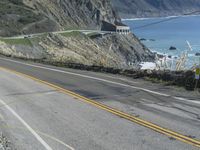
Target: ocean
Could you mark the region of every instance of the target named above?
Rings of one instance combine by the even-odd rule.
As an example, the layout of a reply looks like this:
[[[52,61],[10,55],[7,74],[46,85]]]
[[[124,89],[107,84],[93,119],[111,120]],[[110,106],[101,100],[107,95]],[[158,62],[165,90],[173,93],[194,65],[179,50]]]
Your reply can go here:
[[[165,18],[135,19],[124,19],[123,22],[129,26],[131,27],[132,32],[136,35],[141,39],[143,39],[142,43],[143,43],[152,51],[153,51],[172,56],[179,57],[181,53],[187,50],[188,46],[186,42],[188,40],[191,45],[193,50],[189,52],[189,58],[187,62],[187,67],[191,67],[193,64],[198,63],[200,58],[195,56],[196,53],[200,53],[200,16],[183,16],[181,17],[175,17],[177,18],[169,17]],[[172,46],[177,48],[177,50],[170,50],[168,49]],[[149,25],[148,24],[154,24],[152,25],[147,26]],[[147,27],[142,27],[142,26],[146,26]],[[159,22],[161,23],[156,23]]]

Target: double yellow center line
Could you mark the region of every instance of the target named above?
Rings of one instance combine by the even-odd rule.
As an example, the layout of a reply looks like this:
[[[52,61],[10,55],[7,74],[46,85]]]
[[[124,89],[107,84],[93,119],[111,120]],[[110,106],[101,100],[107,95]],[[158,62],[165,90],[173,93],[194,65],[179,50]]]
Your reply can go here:
[[[200,148],[200,141],[189,137],[181,134],[179,133],[166,128],[161,127],[155,124],[144,120],[129,114],[123,112],[116,109],[100,103],[93,100],[80,95],[71,91],[65,89],[54,84],[50,83],[46,81],[41,80],[26,74],[21,73],[13,70],[1,67],[0,68],[0,69],[8,71],[16,74],[33,80],[38,82],[49,86],[63,93],[71,96],[77,99],[90,104],[96,107],[111,113],[120,117],[128,120],[135,123],[153,130],[157,132],[168,136],[176,139],[183,142]]]

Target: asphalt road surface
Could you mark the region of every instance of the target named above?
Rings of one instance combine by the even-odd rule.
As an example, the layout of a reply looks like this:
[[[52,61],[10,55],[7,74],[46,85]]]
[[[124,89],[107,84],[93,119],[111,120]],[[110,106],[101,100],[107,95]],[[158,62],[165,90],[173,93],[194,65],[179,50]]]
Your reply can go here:
[[[200,94],[193,92],[188,92],[181,88],[167,86],[156,84],[141,80],[136,80],[129,78],[115,75],[76,70],[56,67],[6,58],[0,56],[0,129],[13,145],[18,150],[77,150],[176,150],[194,150],[199,149],[200,144]],[[117,111],[119,110],[125,112],[124,114]]]

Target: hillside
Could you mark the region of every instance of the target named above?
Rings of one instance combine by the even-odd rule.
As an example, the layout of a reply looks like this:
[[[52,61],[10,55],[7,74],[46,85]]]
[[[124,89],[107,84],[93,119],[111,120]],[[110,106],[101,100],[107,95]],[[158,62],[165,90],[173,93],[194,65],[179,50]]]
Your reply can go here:
[[[195,11],[200,10],[200,1],[198,0],[112,0],[113,7],[117,10],[122,18],[126,18],[145,17],[153,17],[166,16],[177,15],[181,15]]]
[[[140,62],[147,61],[154,61],[154,54],[147,49],[133,34],[125,35],[113,34],[99,35],[95,33],[90,33],[92,36],[77,31],[61,34],[45,33],[39,36],[35,36],[16,38],[1,38],[1,36],[7,37],[10,36],[15,36],[23,34],[57,31],[62,30],[90,29],[100,29],[102,21],[106,21],[112,23],[121,21],[117,14],[112,8],[110,0],[58,0],[54,1],[50,0],[0,0],[0,54],[8,56],[17,57],[25,59],[35,59],[51,63],[57,62],[60,63],[72,63],[93,66],[101,66],[119,68],[124,68],[137,67]]]
[[[15,57],[25,59],[44,61],[51,64],[57,63],[68,64],[78,64],[90,66],[98,66],[118,68],[130,68],[137,67],[138,63],[145,61],[154,61],[154,54],[149,51],[144,45],[142,45],[136,37],[130,34],[129,36],[125,35],[111,34],[105,35],[102,37],[98,35],[85,35],[80,32],[75,32],[71,32],[60,34],[55,34],[51,33],[32,38],[20,39],[0,39],[0,54],[7,56]]]
[[[112,9],[111,5],[109,0],[104,0],[100,1],[96,0],[64,0],[60,1],[44,0],[0,0],[0,36],[8,36],[25,33],[26,34],[39,32],[60,30],[67,29],[95,29],[100,28],[101,22],[103,19],[109,22],[113,22],[119,19],[115,13]]]

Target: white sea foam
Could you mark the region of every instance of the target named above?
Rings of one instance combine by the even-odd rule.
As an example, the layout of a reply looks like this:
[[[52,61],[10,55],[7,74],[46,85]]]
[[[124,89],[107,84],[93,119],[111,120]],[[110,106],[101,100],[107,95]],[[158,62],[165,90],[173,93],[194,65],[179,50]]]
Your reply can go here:
[[[135,27],[138,23],[138,26],[142,26],[144,24],[149,22],[150,23],[154,21],[152,19],[158,20],[158,21],[163,19],[161,18],[170,19],[168,18],[180,17],[180,19],[175,19],[169,22],[166,22],[159,25],[158,24],[156,28],[146,28],[142,30],[133,30],[134,32],[138,37],[145,38],[146,40],[141,42],[144,44],[152,51],[164,56],[167,56],[167,60],[169,60],[169,65],[173,60],[173,65],[176,65],[176,61],[178,61],[180,57],[188,48],[187,44],[185,42],[186,40],[190,42],[192,47],[193,51],[189,51],[188,58],[185,65],[189,68],[198,60],[199,63],[199,57],[195,56],[196,53],[200,52],[199,30],[198,26],[200,22],[199,19],[200,15],[194,15],[188,16],[190,15],[187,16],[173,16],[158,18],[143,18],[123,19],[126,20],[130,20],[130,22],[128,21],[123,21],[126,23],[130,25],[131,29],[134,29],[134,25]],[[153,65],[150,65],[153,63],[141,63],[142,69],[151,69]],[[169,48],[172,44],[174,46],[178,49],[174,51],[170,51]],[[150,41],[151,38],[156,40],[155,41],[155,42]],[[148,20],[146,21],[141,21],[139,20]]]
[[[195,54],[188,54],[189,57],[195,57]]]
[[[148,69],[153,70],[156,68],[156,64],[153,62],[143,62],[139,65],[141,65],[141,69],[144,70]]]

